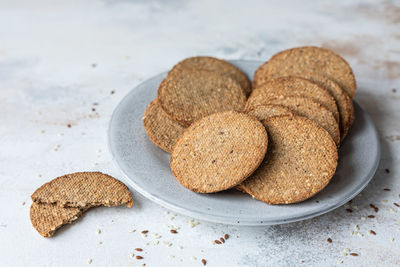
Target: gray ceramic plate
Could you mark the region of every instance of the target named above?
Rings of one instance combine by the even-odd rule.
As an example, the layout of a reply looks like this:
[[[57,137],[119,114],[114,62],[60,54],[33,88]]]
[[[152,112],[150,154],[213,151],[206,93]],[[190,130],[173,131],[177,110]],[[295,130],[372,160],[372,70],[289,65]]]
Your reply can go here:
[[[199,219],[221,223],[247,225],[269,225],[286,223],[308,219],[328,212],[342,205],[357,195],[365,187],[375,174],[380,157],[380,145],[376,129],[370,118],[357,103],[354,103],[355,109],[355,121],[339,152],[339,164],[335,175],[330,183],[325,189],[309,200],[297,204],[285,205],[269,205],[251,198],[247,195],[232,189],[227,191],[213,194],[197,194],[180,185],[172,175],[169,166],[169,155],[154,145],[147,137],[142,122],[143,113],[147,105],[156,97],[158,85],[167,74],[163,73],[146,81],[134,89],[123,99],[114,112],[110,122],[109,131],[109,147],[115,161],[125,175],[127,183],[140,193],[151,200],[171,210]],[[249,77],[253,77],[253,73],[262,62],[241,60],[233,60],[232,63],[244,71]]]

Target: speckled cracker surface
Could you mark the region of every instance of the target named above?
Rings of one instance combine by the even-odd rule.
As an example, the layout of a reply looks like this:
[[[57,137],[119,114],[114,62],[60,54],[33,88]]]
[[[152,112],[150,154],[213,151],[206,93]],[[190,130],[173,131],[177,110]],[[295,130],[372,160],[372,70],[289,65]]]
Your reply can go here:
[[[247,105],[253,105],[253,106],[267,103],[268,98],[273,98],[280,95],[287,96],[291,96],[304,97],[309,98],[316,102],[321,104],[327,109],[332,112],[337,122],[339,122],[339,114],[336,103],[334,99],[327,90],[313,82],[309,80],[297,77],[280,77],[275,79],[270,80],[256,88],[252,93],[247,102]]]
[[[345,138],[354,120],[354,111],[353,102],[349,95],[345,93],[343,89],[336,83],[330,79],[322,75],[319,75],[315,73],[308,73],[304,72],[300,75],[305,78],[311,80],[327,90],[331,94],[335,100],[338,108],[340,119],[340,123],[341,141]]]
[[[224,60],[218,59],[213,57],[201,56],[186,58],[177,64],[171,69],[170,73],[180,72],[182,68],[191,69],[203,70],[216,72],[221,75],[225,75],[229,77],[238,82],[246,95],[249,95],[251,92],[251,84],[247,76],[238,68],[232,64]]]
[[[268,104],[272,104],[281,105],[287,107],[292,112],[296,115],[303,116],[315,122],[328,132],[339,147],[340,143],[340,134],[339,125],[335,119],[331,112],[321,105],[308,98],[298,97],[292,97],[278,96],[275,98],[269,98],[267,102]],[[254,108],[253,106],[250,106],[249,109]]]
[[[275,105],[269,104],[271,105],[263,105],[257,106],[250,110],[246,112],[246,113],[256,117],[257,119],[261,121],[271,117],[278,116],[289,115],[293,115],[289,108],[285,107],[281,105]]]
[[[323,75],[334,81],[352,98],[354,97],[356,90],[356,81],[352,70],[348,63],[340,56],[330,50],[322,48],[309,46],[311,47],[301,47],[285,50],[276,54],[268,61],[258,68],[254,75],[253,86],[255,88],[272,78],[282,76],[301,76],[301,72],[309,72]]]
[[[125,204],[126,206],[131,207],[133,203],[132,197],[130,191],[123,183],[108,175],[98,172],[79,172],[59,177],[43,185],[34,192],[31,197],[34,202],[41,203],[56,203],[63,207],[78,207],[97,206],[101,205],[108,206],[117,206]]]
[[[172,172],[178,181],[184,186],[196,192],[205,193],[211,193],[216,192],[230,188],[240,183],[255,171],[263,159],[267,149],[268,143],[268,136],[264,127],[255,117],[245,114],[232,111],[217,113],[204,118],[190,126],[181,136],[175,145],[171,155],[170,164]]]
[[[66,208],[53,204],[39,203],[33,202],[30,209],[30,217],[32,225],[43,237],[49,237],[53,236],[56,230],[65,224],[69,224],[78,219],[84,211],[83,209],[70,207]]]
[[[159,105],[156,99],[151,102],[146,109],[144,114],[143,121],[144,126],[150,140],[159,147],[169,153],[171,153],[173,146],[186,128],[180,124],[169,117]]]
[[[189,70],[183,69],[179,72],[173,73],[167,76],[160,85],[158,91],[158,101],[162,108],[170,117],[184,125],[189,125],[198,120],[213,113],[231,110],[238,111],[242,110],[246,101],[246,97],[242,89],[238,83],[228,77],[220,75],[214,72],[199,70]]]
[[[256,172],[237,187],[241,190],[251,195],[255,198],[270,204],[285,204],[294,203],[306,200],[314,195],[324,188],[329,182],[334,174],[336,169],[338,157],[336,146],[329,134],[315,123],[303,117],[295,116],[282,116],[278,117],[272,117],[263,121],[269,136],[269,150],[263,162]]]

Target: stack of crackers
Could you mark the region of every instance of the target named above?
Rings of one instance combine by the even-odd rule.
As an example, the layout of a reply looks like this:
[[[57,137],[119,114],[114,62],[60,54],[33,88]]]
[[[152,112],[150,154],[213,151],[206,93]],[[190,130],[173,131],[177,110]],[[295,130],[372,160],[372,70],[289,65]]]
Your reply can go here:
[[[145,112],[143,119],[144,126],[151,141],[162,149],[171,154],[170,161],[171,170],[176,179],[184,186],[195,192],[202,193],[213,193],[234,188],[249,194],[254,198],[270,204],[286,204],[299,202],[308,199],[323,189],[330,181],[336,170],[338,159],[338,149],[348,132],[354,119],[353,98],[356,91],[356,82],[351,67],[344,59],[330,50],[317,47],[300,47],[283,51],[275,55],[256,70],[252,85],[244,73],[233,65],[223,60],[210,57],[196,57],[185,59],[174,66],[159,86],[157,98],[150,103]]]

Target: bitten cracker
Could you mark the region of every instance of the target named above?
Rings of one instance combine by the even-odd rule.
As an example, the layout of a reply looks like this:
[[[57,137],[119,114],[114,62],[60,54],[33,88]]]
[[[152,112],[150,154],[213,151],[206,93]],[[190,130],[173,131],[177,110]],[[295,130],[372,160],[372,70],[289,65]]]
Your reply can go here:
[[[252,93],[247,102],[247,105],[252,105],[252,102],[265,103],[268,101],[268,98],[273,98],[278,95],[289,96],[293,96],[309,98],[318,103],[322,105],[331,112],[334,116],[337,122],[339,122],[339,114],[336,103],[334,99],[326,89],[309,80],[297,77],[293,77],[281,77],[274,79],[270,80],[256,88]]]
[[[170,164],[172,172],[176,179],[184,186],[196,192],[203,193],[211,193],[228,189],[240,183],[255,171],[263,159],[267,149],[268,143],[268,136],[264,127],[255,117],[245,114],[232,111],[217,113],[204,118],[190,126],[181,136],[175,145],[171,155]]]
[[[83,213],[85,209],[70,207],[65,208],[57,205],[58,204],[53,204],[39,203],[33,202],[30,209],[30,217],[32,225],[43,237],[49,237],[53,236],[56,230],[62,226],[66,224],[70,224],[79,218]]]
[[[215,72],[221,75],[225,75],[238,82],[246,95],[249,95],[251,92],[251,84],[247,76],[238,68],[232,64],[224,60],[222,60],[212,57],[202,56],[193,57],[189,58],[183,60],[177,64],[171,69],[170,73],[179,72],[183,69],[193,69],[210,71]]]
[[[315,122],[328,132],[330,134],[338,147],[340,144],[340,136],[339,125],[336,121],[332,113],[320,104],[315,102],[308,98],[296,97],[292,97],[278,96],[275,98],[269,98],[267,102],[262,104],[272,104],[281,105],[287,107],[292,112],[296,115],[303,116]],[[250,106],[249,109],[254,108],[254,106]]]
[[[246,96],[238,83],[230,78],[213,72],[201,70],[190,70],[182,69],[181,71],[167,76],[160,85],[158,91],[158,101],[162,108],[170,117],[184,125],[189,125],[198,120],[213,113],[231,110],[238,111],[242,110],[246,101]]]
[[[130,191],[123,183],[108,175],[98,172],[79,172],[59,177],[43,185],[34,192],[31,197],[34,202],[52,204],[56,203],[60,206],[65,207],[73,207],[84,208],[90,206],[97,206],[101,205],[108,206],[117,206],[125,204],[126,206],[131,207],[133,203],[132,197]]]
[[[146,109],[144,114],[143,121],[144,126],[150,140],[159,147],[169,153],[171,153],[173,146],[186,128],[180,124],[169,117],[159,105],[157,99],[151,102]]]
[[[342,57],[328,49],[310,46],[308,47],[301,47],[285,50],[276,54],[268,61],[258,68],[254,76],[253,85],[254,89],[274,77],[287,76],[301,76],[301,72],[310,72],[325,76],[334,81],[352,98],[354,97],[356,90],[356,81],[352,70],[350,66]]]
[[[278,116],[262,121],[267,130],[270,138],[269,150],[263,162],[256,172],[237,187],[242,191],[246,192],[255,198],[270,204],[285,204],[294,203],[306,200],[320,191],[329,183],[335,172],[337,165],[338,155],[336,146],[329,134],[315,123],[312,121],[300,116]]]

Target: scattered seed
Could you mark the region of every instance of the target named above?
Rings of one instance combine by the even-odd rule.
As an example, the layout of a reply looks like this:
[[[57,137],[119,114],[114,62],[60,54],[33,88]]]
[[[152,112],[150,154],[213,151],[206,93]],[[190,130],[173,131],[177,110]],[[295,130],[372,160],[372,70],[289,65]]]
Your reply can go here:
[[[190,259],[192,260],[196,260],[198,259],[194,256],[191,256]]]
[[[23,206],[27,203],[24,201],[21,203],[22,205]]]
[[[346,209],[347,212],[352,213],[354,211],[351,209]]]
[[[139,255],[135,257],[137,258],[136,259],[140,260],[144,258],[143,257]]]
[[[142,234],[147,234],[148,232],[148,230],[145,230],[140,233]]]
[[[336,263],[341,264],[343,263],[343,260],[337,260],[339,261]]]
[[[391,189],[387,188],[382,189],[385,191],[391,191]]]
[[[183,246],[179,245],[178,244],[178,249],[183,250]]]
[[[40,174],[38,174],[37,177],[40,178],[43,176]]]
[[[396,240],[393,238],[391,238],[391,242],[394,242]]]
[[[387,200],[382,200],[382,203],[387,203],[389,201]]]
[[[101,229],[98,229],[96,230],[97,234],[101,234]]]
[[[40,133],[43,134],[46,132],[43,130],[41,130]]]
[[[111,95],[115,93],[115,90],[112,90],[110,93]]]
[[[392,90],[393,93],[396,93],[396,89],[394,87]]]
[[[88,262],[88,264],[91,264],[93,260],[91,259],[89,259]]]
[[[346,252],[342,252],[341,256],[342,255],[343,256],[347,256],[347,253]]]
[[[344,249],[345,252],[349,252],[351,250],[347,248]]]
[[[170,254],[167,256],[170,258],[175,258],[175,256]]]
[[[135,250],[140,252],[144,250],[141,248],[135,248]]]
[[[354,227],[355,231],[359,231],[360,229],[358,225],[356,224]]]
[[[351,256],[360,256],[356,253],[350,253]]]
[[[222,244],[221,241],[217,240],[214,240],[214,243],[218,244]]]
[[[375,216],[373,215],[368,215],[368,218],[375,218]]]
[[[207,261],[204,259],[201,260],[201,261],[204,266],[207,264]]]
[[[370,204],[370,207],[374,209],[375,212],[378,212],[379,210],[379,208],[372,204]]]
[[[223,243],[225,243],[225,239],[222,237],[221,236],[220,241]]]
[[[376,232],[372,230],[368,231],[371,233],[369,234],[376,235]]]
[[[153,243],[153,245],[158,245],[159,244],[159,240],[154,240]]]
[[[93,113],[94,112],[97,110],[94,108],[91,109]]]
[[[173,234],[177,234],[178,232],[176,230],[172,229],[169,231]]]
[[[229,235],[227,234],[224,235],[225,240],[229,239]]]
[[[332,243],[332,239],[330,238],[328,238],[327,241],[328,243]]]
[[[366,217],[363,216],[359,218],[362,220],[366,220]]]
[[[129,254],[132,259],[134,257],[134,253],[131,253]]]
[[[128,232],[131,233],[132,233],[136,231],[136,229],[132,229]]]

